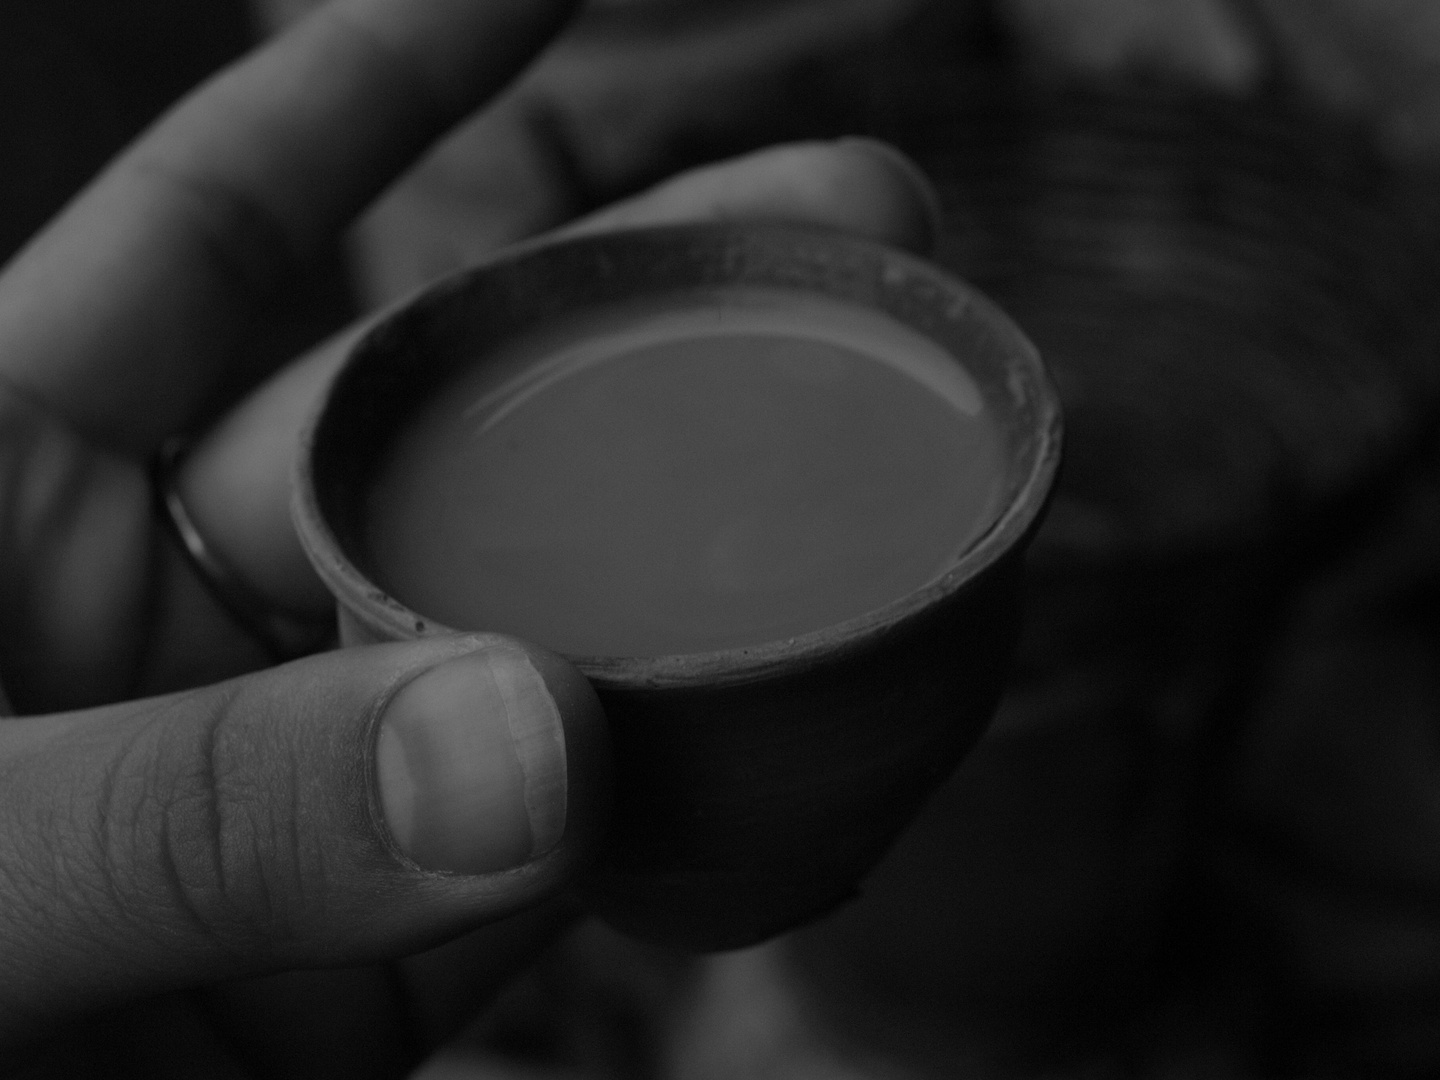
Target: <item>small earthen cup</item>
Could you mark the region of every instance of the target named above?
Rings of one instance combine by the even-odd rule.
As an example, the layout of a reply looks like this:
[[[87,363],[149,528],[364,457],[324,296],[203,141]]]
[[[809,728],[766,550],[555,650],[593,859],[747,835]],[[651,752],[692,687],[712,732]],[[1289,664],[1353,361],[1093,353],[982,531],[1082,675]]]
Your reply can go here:
[[[779,226],[697,225],[643,229],[528,245],[442,281],[376,326],[349,356],[306,435],[297,468],[296,525],[308,554],[336,598],[342,644],[398,640],[453,631],[391,597],[374,580],[363,545],[366,493],[392,434],[433,392],[498,341],[576,309],[737,286],[790,290],[876,308],[935,341],[971,373],[1005,442],[1007,469],[994,519],[982,535],[926,586],[862,617],[787,640],[709,653],[656,657],[569,657],[592,682],[607,713],[615,747],[615,806],[608,847],[580,889],[589,907],[621,930],[654,942],[699,951],[753,944],[826,912],[845,899],[984,729],[998,701],[1017,634],[1022,553],[1042,514],[1060,455],[1060,415],[1056,397],[1034,348],[1004,314],[976,291],[932,264],[886,247],[834,234]]]

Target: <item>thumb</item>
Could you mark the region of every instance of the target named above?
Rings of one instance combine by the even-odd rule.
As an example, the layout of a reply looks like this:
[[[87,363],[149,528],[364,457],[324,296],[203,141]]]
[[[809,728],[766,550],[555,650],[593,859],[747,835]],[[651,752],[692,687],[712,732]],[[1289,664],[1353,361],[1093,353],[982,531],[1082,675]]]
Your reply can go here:
[[[601,708],[585,679],[558,657],[511,639],[474,635],[337,651],[194,692],[74,713],[0,721],[0,1001],[0,1041],[22,1037],[43,1021],[170,989],[283,968],[358,964],[411,952],[536,902],[570,880],[596,846],[608,794],[608,746]]]

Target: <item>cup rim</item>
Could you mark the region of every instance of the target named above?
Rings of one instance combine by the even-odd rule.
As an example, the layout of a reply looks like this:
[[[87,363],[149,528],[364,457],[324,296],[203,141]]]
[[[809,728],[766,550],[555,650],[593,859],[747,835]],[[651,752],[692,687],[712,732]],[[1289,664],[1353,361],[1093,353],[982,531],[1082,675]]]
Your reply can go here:
[[[866,613],[783,639],[703,652],[648,656],[565,656],[589,678],[601,686],[654,688],[744,682],[838,657],[913,620],[960,591],[1029,538],[1048,501],[1060,462],[1063,422],[1059,397],[1035,346],[1002,309],[972,285],[930,261],[876,241],[812,227],[769,223],[693,223],[643,226],[600,232],[545,236],[507,248],[494,257],[441,278],[384,312],[348,348],[304,426],[293,468],[292,519],[306,554],[338,602],[386,638],[399,640],[464,632],[418,613],[383,590],[352,562],[320,508],[312,463],[314,447],[339,378],[371,340],[412,309],[443,302],[470,280],[564,245],[605,246],[639,235],[681,243],[722,242],[740,232],[783,243],[789,238],[828,245],[881,260],[903,274],[927,280],[1004,339],[1010,391],[1019,395],[1022,386],[1030,388],[1035,448],[1028,468],[988,526],[944,570],[924,585]]]

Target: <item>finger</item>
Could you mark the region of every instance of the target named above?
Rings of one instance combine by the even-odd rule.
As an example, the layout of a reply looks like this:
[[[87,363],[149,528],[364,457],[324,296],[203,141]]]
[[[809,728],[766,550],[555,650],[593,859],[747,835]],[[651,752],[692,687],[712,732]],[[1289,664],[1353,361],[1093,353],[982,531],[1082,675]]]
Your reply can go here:
[[[224,72],[169,113],[117,161],[18,257],[0,282],[0,373],[38,396],[82,428],[123,447],[146,451],[163,435],[184,425],[206,403],[249,326],[278,288],[318,253],[347,221],[433,139],[508,81],[568,15],[574,0],[333,0],[297,28]]]
[[[885,144],[856,139],[829,144],[815,143],[777,147],[684,174],[652,190],[574,223],[565,230],[573,234],[637,225],[699,220],[772,220],[831,228],[924,252],[933,245],[938,225],[937,197],[917,166]],[[253,394],[197,447],[180,482],[198,525],[243,578],[278,607],[301,612],[323,612],[331,603],[298,545],[289,518],[291,464],[300,430],[324,386],[358,334],[354,330],[327,344]]]
[[[45,1020],[175,988],[282,969],[363,964],[419,949],[532,904],[560,889],[594,850],[607,801],[608,755],[603,717],[587,682],[557,657],[504,638],[471,636],[334,652],[201,691],[79,713],[6,721],[0,731],[0,1042],[24,1035]]]
[[[924,253],[932,250],[940,224],[939,198],[920,167],[888,144],[866,138],[847,138],[835,143],[793,144],[769,148],[722,164],[685,173],[635,197],[605,208],[559,231],[563,234],[582,234],[632,226],[703,220],[786,221],[828,227]]]

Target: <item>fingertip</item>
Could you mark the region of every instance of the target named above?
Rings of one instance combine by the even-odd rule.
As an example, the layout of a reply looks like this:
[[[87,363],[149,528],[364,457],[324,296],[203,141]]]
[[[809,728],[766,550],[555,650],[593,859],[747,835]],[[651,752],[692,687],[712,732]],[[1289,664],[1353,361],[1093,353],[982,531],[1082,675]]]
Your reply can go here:
[[[834,142],[817,141],[782,144],[684,173],[642,194],[591,215],[561,230],[561,234],[576,235],[626,227],[709,221],[769,221],[829,228],[924,254],[932,251],[940,229],[940,203],[934,188],[921,168],[897,149],[871,139],[851,137]]]
[[[512,644],[524,654],[527,663],[542,679],[563,726],[566,761],[566,800],[565,847],[572,849],[577,859],[587,860],[596,854],[608,825],[611,806],[613,767],[609,725],[602,705],[590,681],[572,664],[557,654],[528,642],[511,639]]]
[[[722,213],[711,215],[815,224],[925,254],[933,251],[941,226],[940,200],[931,182],[920,166],[892,145],[867,137],[850,136],[831,142],[802,142],[773,146],[717,167],[728,189],[719,201]]]
[[[866,186],[872,224],[883,239],[922,254],[932,252],[942,227],[942,209],[939,195],[929,177],[918,163],[891,144],[870,137],[848,136],[830,145],[831,151],[841,159],[841,167],[853,171],[854,183]]]
[[[603,714],[591,687],[573,667],[555,655],[511,639],[486,636],[471,650],[447,657],[405,682],[386,703],[378,725],[375,748],[376,801],[387,831],[400,856],[421,869],[461,875],[488,875],[538,862],[555,853],[568,864],[591,848],[607,803],[608,762]]]

